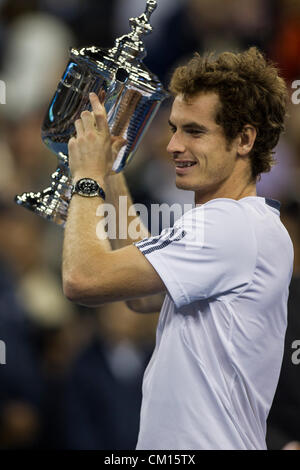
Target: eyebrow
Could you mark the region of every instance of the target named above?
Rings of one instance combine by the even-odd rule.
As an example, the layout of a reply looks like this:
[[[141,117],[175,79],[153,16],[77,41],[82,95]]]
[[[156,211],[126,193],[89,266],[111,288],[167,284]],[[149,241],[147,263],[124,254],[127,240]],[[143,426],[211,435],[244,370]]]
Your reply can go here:
[[[192,129],[190,128],[196,129],[205,133],[207,133],[210,131],[203,125],[201,125],[195,122],[189,122],[191,123],[187,123],[182,126],[183,130],[187,130]],[[168,121],[169,126],[173,128],[176,128],[175,124],[172,123],[170,119]]]

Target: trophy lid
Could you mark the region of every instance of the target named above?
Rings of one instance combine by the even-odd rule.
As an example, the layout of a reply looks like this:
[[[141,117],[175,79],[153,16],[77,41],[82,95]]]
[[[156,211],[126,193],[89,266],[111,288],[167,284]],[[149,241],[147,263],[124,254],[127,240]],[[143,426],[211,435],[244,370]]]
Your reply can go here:
[[[145,46],[142,37],[151,33],[153,29],[150,23],[150,17],[157,7],[157,0],[147,0],[146,8],[144,13],[138,17],[132,18],[129,21],[132,31],[128,34],[121,37],[116,40],[115,45],[108,53],[111,58],[118,63],[129,62],[136,59],[141,60],[146,56]]]
[[[114,46],[110,49],[99,48],[94,46],[80,49],[71,49],[71,55],[75,58],[86,63],[91,67],[94,63],[96,73],[106,71],[109,73],[115,74],[121,70],[134,82],[152,91],[162,92],[163,96],[165,94],[163,87],[158,78],[143,64],[142,60],[146,55],[146,51],[143,36],[148,35],[153,29],[150,23],[150,17],[157,7],[157,0],[147,0],[145,11],[141,16],[130,19],[131,32],[117,39]]]

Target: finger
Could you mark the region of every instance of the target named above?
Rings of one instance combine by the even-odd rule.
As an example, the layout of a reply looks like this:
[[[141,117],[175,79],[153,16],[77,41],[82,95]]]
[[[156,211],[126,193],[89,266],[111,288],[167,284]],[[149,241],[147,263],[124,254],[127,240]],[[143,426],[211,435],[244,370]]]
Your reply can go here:
[[[81,119],[84,131],[85,132],[96,129],[95,128],[95,119],[92,113],[88,111],[83,111],[81,114]]]
[[[94,93],[90,93],[90,100],[96,123],[97,128],[99,132],[103,131],[105,132],[109,132],[106,113],[104,106],[100,103],[98,96]]]
[[[95,116],[93,111],[92,110],[91,114],[93,118],[94,128],[97,129],[97,126]]]
[[[75,126],[77,137],[79,137],[83,135],[84,134],[84,130],[83,125],[81,119],[77,119],[79,120],[76,120],[74,124],[75,124]]]
[[[78,146],[75,137],[73,137],[69,140],[68,145],[68,150],[69,164],[71,171],[72,169],[72,164],[74,160],[78,160],[80,156]],[[71,172],[72,174],[72,171]]]

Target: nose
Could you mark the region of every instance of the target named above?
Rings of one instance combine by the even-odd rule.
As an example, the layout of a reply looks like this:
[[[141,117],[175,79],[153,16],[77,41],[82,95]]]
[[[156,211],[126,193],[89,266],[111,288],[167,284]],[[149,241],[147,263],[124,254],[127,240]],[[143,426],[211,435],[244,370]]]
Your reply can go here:
[[[173,155],[177,153],[182,153],[185,151],[185,147],[183,142],[180,137],[179,138],[178,132],[175,132],[172,137],[167,147],[167,152]]]

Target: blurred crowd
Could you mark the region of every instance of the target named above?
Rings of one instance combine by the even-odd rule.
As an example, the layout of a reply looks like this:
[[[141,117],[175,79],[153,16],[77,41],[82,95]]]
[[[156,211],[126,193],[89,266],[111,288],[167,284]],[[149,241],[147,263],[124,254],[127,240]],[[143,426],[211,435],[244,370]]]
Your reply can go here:
[[[134,449],[138,432],[142,377],[154,347],[157,314],[141,315],[133,313],[121,302],[93,309],[76,306],[65,299],[62,292],[60,268],[62,243],[62,229],[15,205],[14,196],[25,191],[39,191],[49,185],[51,173],[56,169],[56,157],[41,143],[40,130],[48,105],[66,65],[70,46],[112,46],[115,38],[129,31],[128,18],[142,13],[147,0],[0,0],[0,79],[6,82],[6,104],[0,104],[0,338],[6,345],[6,364],[0,364],[0,449]],[[146,40],[148,55],[144,62],[167,86],[172,70],[195,52],[232,50],[237,52],[255,44],[277,63],[288,84],[291,96],[293,82],[300,79],[300,0],[164,0],[158,0],[159,7],[153,15],[154,32]],[[263,175],[258,185],[258,194],[280,200],[282,204],[282,219],[294,243],[295,261],[289,301],[289,322],[283,366],[277,391],[269,417],[267,440],[269,449],[298,448],[300,439],[300,366],[292,362],[292,342],[300,338],[300,319],[298,315],[300,298],[300,106],[293,103],[291,97],[286,131],[276,150],[277,164],[271,173]],[[131,164],[125,172],[135,201],[146,203],[193,203],[192,194],[175,189],[173,172],[166,151],[169,134],[167,122],[170,105],[168,101],[161,108]]]

